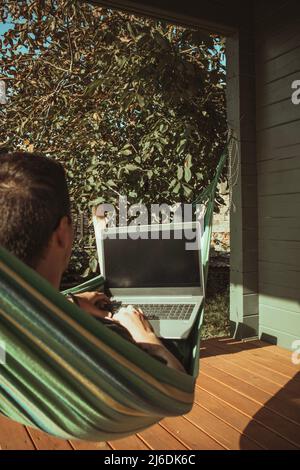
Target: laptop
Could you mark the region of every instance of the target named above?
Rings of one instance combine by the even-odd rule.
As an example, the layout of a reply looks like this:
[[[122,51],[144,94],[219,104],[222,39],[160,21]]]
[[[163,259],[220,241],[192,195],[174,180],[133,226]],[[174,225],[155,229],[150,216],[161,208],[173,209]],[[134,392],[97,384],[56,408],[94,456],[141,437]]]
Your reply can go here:
[[[101,273],[105,278],[114,302],[120,307],[131,305],[141,309],[150,322],[157,336],[168,339],[183,339],[187,337],[192,328],[202,303],[204,296],[203,267],[201,261],[201,222],[189,222],[156,224],[140,226],[126,226],[105,228],[94,219],[94,224],[99,262]]]

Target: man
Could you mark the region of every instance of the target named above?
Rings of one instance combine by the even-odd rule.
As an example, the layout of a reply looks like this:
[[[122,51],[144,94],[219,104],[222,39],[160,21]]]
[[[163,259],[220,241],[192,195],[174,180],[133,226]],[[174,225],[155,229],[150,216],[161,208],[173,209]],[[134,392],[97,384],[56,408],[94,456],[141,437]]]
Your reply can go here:
[[[73,234],[69,196],[64,169],[59,163],[51,159],[36,154],[24,153],[0,154],[0,206],[1,210],[0,227],[0,244],[36,271],[57,289],[59,289],[63,272],[67,268],[72,250]],[[129,338],[140,347],[164,361],[168,366],[183,371],[183,367],[155,335],[150,324],[141,312],[132,307],[124,308],[112,317],[106,310],[101,310],[96,306],[101,302],[103,306],[110,300],[102,293],[96,292],[74,295],[70,300],[75,302],[84,310],[110,326],[114,324],[125,328]]]

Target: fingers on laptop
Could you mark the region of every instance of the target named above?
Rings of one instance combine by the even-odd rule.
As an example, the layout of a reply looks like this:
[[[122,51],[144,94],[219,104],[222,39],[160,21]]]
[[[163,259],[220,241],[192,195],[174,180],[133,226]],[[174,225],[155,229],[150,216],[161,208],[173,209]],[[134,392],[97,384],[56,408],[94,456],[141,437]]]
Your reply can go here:
[[[142,310],[142,309],[134,307],[133,305],[129,305],[125,307],[121,307],[118,312],[118,313],[122,313],[126,312],[138,315],[139,316],[145,318],[144,314]]]
[[[150,332],[154,332],[154,330],[151,324],[146,317],[143,312],[142,309],[134,307],[133,305],[129,305],[126,307],[122,307],[114,317],[117,321],[119,313],[120,314],[128,314],[135,315],[138,317],[146,331]]]
[[[134,313],[134,309],[135,310],[132,305],[129,305],[125,307],[121,307],[114,316],[116,317],[116,315],[121,315],[127,313]]]

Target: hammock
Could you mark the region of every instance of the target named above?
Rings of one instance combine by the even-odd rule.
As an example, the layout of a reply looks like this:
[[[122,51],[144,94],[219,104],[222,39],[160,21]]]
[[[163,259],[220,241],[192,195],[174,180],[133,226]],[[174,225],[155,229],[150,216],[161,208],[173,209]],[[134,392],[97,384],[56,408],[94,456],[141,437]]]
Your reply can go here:
[[[188,339],[177,344],[188,373],[171,369],[110,330],[69,301],[44,279],[5,250],[0,247],[0,349],[5,344],[6,358],[0,366],[0,412],[6,417],[64,439],[80,439],[94,441],[112,440],[138,432],[168,416],[177,416],[187,413],[193,406],[194,388],[199,366],[199,354],[200,332],[203,316],[203,305]],[[215,191],[226,157],[226,150],[219,161],[214,179],[194,203],[207,203],[202,244],[205,279],[207,275]],[[71,290],[74,293],[97,289],[103,282],[103,278],[99,276]]]

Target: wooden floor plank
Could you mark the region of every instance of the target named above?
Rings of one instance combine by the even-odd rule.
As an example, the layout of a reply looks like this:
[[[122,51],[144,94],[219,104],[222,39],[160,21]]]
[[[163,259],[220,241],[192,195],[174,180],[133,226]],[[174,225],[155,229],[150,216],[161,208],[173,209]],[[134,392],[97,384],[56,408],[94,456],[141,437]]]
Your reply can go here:
[[[160,450],[185,450],[188,448],[184,445],[171,434],[158,424],[153,426],[138,434],[143,440],[151,449]]]
[[[137,435],[133,435],[131,436],[125,437],[125,438],[113,441],[109,441],[109,444],[113,450],[149,450],[150,447],[145,444]]]
[[[177,418],[165,418],[161,423],[168,431],[179,438],[185,445],[191,449],[200,450],[224,450],[224,447],[222,446],[204,432],[196,427],[191,423],[182,417]]]
[[[240,449],[240,446],[242,434],[210,413],[206,410],[196,404],[191,411],[185,418],[190,422],[213,438],[228,450],[236,450]],[[246,436],[244,436],[243,443],[244,449],[251,450],[258,450],[263,449],[256,442],[251,440]]]
[[[277,356],[284,357],[290,360],[292,352],[286,349],[284,349],[276,345],[273,345],[260,340],[254,340],[251,345],[258,347],[262,347],[270,353],[274,354]]]
[[[197,388],[196,403],[217,417],[233,427],[238,431],[244,434],[266,450],[295,450],[296,446],[290,444],[285,440],[255,421],[251,421],[248,416],[232,407],[225,402],[202,389]],[[252,426],[248,426],[250,421]]]
[[[256,341],[251,344],[248,342],[244,342],[243,350],[248,352],[256,357],[263,357],[270,360],[271,362],[275,361],[276,363],[280,363],[281,366],[287,366],[287,370],[289,370],[292,375],[300,371],[300,366],[292,363],[292,356],[291,351],[288,355],[277,354],[271,349],[272,345],[261,347],[254,347],[260,342]]]
[[[300,388],[297,381],[292,383],[292,379],[282,378],[281,382],[276,378],[274,382],[274,373],[266,374],[266,370],[258,367],[250,362],[250,371],[249,368],[249,363],[245,363],[245,361],[234,361],[232,357],[222,356],[223,357],[218,356],[216,357],[210,357],[205,359],[205,363],[217,368],[232,375],[236,378],[252,385],[268,393],[275,401],[278,400],[283,403],[281,405],[287,408],[287,415],[292,417],[294,420],[298,415],[298,423],[300,418]]]
[[[0,419],[0,446],[1,450],[36,450],[35,446],[28,433],[24,426],[1,416]]]
[[[73,450],[71,444],[66,440],[56,438],[41,431],[32,428],[26,427],[27,431],[31,438],[37,450]]]
[[[284,376],[281,374],[271,370],[263,365],[259,364],[252,360],[242,357],[238,354],[226,354],[220,355],[220,351],[223,351],[217,346],[215,347],[210,347],[209,349],[210,353],[214,352],[214,354],[210,354],[209,357],[202,358],[201,363],[204,361],[209,361],[216,358],[224,361],[229,362],[242,369],[246,370],[250,378],[254,375],[258,375],[263,378],[289,392],[297,396],[299,393],[299,386],[298,382],[292,382],[289,377]]]
[[[231,358],[227,358],[226,356],[218,356],[214,357],[212,356],[204,359],[203,363],[204,363],[212,366],[229,373],[240,379],[249,383],[272,395],[285,390],[282,390],[282,386],[270,380],[265,376],[253,371],[250,375],[248,370],[242,366],[242,363],[237,364],[232,361]],[[287,400],[295,395],[287,390],[285,396]],[[284,382],[288,383],[288,379]]]
[[[235,341],[225,343],[220,341],[215,344],[211,342],[214,346],[216,346],[224,351],[224,354],[233,353],[239,354],[240,358],[246,358],[251,360],[256,363],[263,365],[270,370],[277,372],[287,377],[292,378],[300,382],[300,366],[294,365],[289,361],[285,358],[283,358],[284,360],[279,359],[274,355],[267,353],[267,348],[257,348],[253,347],[250,343],[244,342],[233,342]],[[209,344],[208,342],[206,349],[205,355],[207,355],[209,350]]]
[[[275,393],[275,396],[251,384],[249,378],[247,382],[235,376],[239,374],[235,371],[237,370],[228,372],[228,366],[225,372],[222,367],[214,367],[205,362],[202,367],[202,369],[206,374],[222,383],[227,385],[246,396],[265,406],[271,410],[292,421],[296,426],[299,425],[299,434],[300,432],[300,399],[295,397],[294,401],[281,400],[277,399]]]
[[[298,447],[300,447],[300,433],[297,434],[297,426],[284,418],[276,414],[272,411],[264,407],[260,404],[248,398],[231,388],[208,376],[202,371],[197,382],[197,386],[220,398],[227,403],[238,410],[239,410],[251,418],[264,425],[269,429]],[[197,387],[196,389],[196,398],[197,396]]]
[[[241,354],[248,356],[252,359],[261,364],[265,365],[272,370],[276,371],[288,377],[298,381],[300,387],[300,366],[293,365],[291,361],[291,365],[285,364],[282,361],[272,357],[268,357],[265,353],[263,354],[259,351],[256,352],[252,351],[249,352],[244,350]]]
[[[104,442],[81,441],[75,440],[70,441],[70,442],[74,450],[104,450],[109,451],[112,449],[111,448],[108,443]]]

